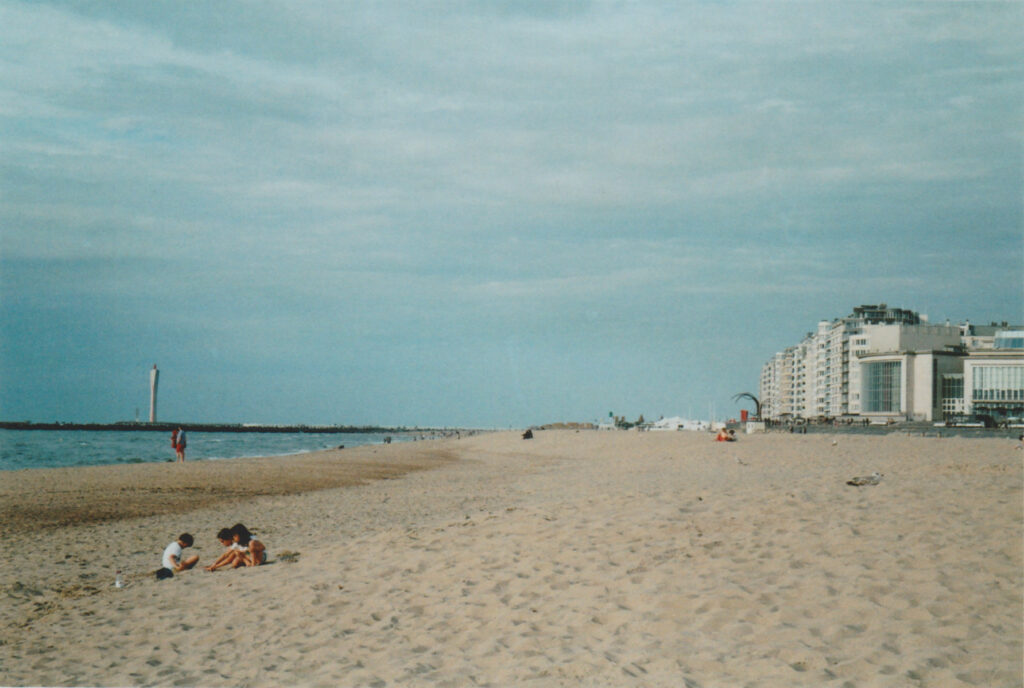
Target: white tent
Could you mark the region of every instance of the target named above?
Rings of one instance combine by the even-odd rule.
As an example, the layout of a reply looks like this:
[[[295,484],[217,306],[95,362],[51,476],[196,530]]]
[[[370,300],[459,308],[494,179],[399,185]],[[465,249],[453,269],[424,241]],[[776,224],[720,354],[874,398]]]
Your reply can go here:
[[[655,422],[650,426],[650,430],[655,431],[676,431],[680,430],[695,431],[706,431],[709,426],[707,421],[686,419],[678,416],[661,419]]]

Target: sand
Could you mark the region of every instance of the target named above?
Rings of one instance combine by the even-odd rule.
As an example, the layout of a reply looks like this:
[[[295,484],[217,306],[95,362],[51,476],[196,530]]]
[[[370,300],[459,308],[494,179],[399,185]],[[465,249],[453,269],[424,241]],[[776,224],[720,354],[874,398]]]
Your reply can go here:
[[[735,444],[715,443],[705,434],[545,431],[528,441],[509,431],[466,438],[360,448],[289,458],[5,473],[0,488],[0,685],[643,686],[1022,686],[1024,494],[1024,453],[1013,440],[780,434],[744,436]],[[163,547],[184,529],[196,535],[201,564],[217,557],[216,530],[238,521],[248,524],[269,547],[270,565],[236,571],[190,571],[164,582],[153,579]],[[850,487],[845,481],[875,471],[885,474],[878,486]],[[128,573],[128,587],[113,588],[116,567]]]

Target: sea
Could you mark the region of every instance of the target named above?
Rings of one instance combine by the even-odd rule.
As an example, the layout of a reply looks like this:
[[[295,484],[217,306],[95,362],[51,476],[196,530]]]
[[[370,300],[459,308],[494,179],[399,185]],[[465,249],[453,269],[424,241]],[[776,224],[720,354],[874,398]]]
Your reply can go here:
[[[175,452],[170,443],[170,434],[166,432],[146,431],[48,430],[18,430],[0,429],[0,470],[11,470],[101,465],[168,462],[175,459]],[[207,433],[188,431],[186,459],[190,461],[201,460],[222,460],[245,457],[278,456],[292,455],[327,449],[383,443],[387,437],[396,442],[417,439],[417,435],[409,433]]]

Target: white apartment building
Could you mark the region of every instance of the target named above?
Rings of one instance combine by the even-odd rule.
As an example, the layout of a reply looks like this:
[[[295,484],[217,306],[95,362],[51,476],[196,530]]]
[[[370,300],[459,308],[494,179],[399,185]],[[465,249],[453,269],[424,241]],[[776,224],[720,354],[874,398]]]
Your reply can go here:
[[[775,418],[794,415],[794,390],[795,368],[797,364],[797,347],[790,347],[780,352],[776,353],[765,366],[762,372],[761,388],[769,391],[761,393],[760,398],[768,400],[769,408],[765,408],[762,401],[762,416]]]
[[[869,349],[863,329],[867,326],[893,326],[903,323],[917,324],[922,318],[911,311],[887,308],[886,304],[857,306],[851,315],[831,321],[820,321],[815,332],[808,333],[800,343],[777,354],[762,368],[760,394],[763,417],[771,419],[791,417],[796,418],[841,417],[851,413],[851,385],[859,382],[855,353]],[[853,401],[859,404],[859,392],[853,392]]]
[[[859,418],[879,423],[894,420],[939,420],[957,413],[986,413],[1003,419],[1024,414],[1024,335],[1005,324],[988,326],[929,324],[926,316],[882,304],[855,307],[851,315],[831,321],[820,321],[816,332],[808,334],[800,344],[780,352],[762,368],[760,391],[762,416],[767,419]]]

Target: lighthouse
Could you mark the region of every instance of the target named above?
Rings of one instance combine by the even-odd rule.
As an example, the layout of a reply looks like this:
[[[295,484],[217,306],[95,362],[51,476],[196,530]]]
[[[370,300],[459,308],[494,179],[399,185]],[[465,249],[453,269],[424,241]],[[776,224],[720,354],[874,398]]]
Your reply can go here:
[[[150,384],[151,390],[149,419],[150,423],[155,423],[157,419],[157,393],[159,374],[156,363],[154,364],[152,369],[150,372]]]

